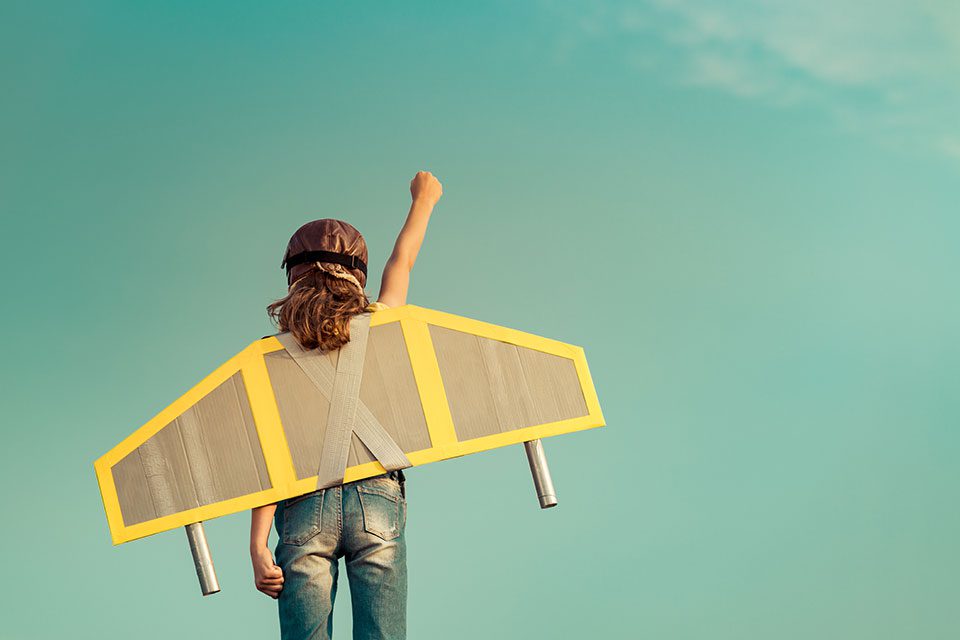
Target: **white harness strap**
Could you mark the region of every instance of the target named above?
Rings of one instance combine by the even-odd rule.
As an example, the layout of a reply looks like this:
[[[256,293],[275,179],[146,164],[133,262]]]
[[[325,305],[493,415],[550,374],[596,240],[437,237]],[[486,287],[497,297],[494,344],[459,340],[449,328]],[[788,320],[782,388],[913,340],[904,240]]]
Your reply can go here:
[[[304,351],[290,333],[277,334],[277,338],[316,387],[330,402],[330,406],[318,472],[317,489],[343,484],[351,440],[354,432],[387,471],[413,466],[402,450],[365,405],[358,399],[369,330],[370,314],[366,313],[354,317],[350,324],[350,341],[340,349],[337,367],[333,368],[326,356],[316,350]]]

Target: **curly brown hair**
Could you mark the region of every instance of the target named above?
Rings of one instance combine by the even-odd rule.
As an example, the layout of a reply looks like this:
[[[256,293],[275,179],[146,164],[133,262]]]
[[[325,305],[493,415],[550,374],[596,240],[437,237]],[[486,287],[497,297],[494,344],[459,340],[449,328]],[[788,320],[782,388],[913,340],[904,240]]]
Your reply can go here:
[[[370,304],[367,296],[352,283],[313,266],[308,272],[293,283],[287,295],[267,306],[267,313],[281,331],[290,331],[301,347],[307,350],[317,348],[324,352],[338,349],[350,340],[349,322],[352,317],[364,312]]]

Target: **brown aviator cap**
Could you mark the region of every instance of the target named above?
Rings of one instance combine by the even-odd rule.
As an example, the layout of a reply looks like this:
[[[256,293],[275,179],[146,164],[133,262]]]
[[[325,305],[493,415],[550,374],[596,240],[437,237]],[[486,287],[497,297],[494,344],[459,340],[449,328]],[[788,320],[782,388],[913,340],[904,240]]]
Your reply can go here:
[[[287,269],[288,286],[309,270],[315,262],[338,264],[343,265],[365,287],[368,255],[366,243],[358,230],[348,223],[334,219],[320,219],[305,224],[294,233],[288,244],[281,267]]]

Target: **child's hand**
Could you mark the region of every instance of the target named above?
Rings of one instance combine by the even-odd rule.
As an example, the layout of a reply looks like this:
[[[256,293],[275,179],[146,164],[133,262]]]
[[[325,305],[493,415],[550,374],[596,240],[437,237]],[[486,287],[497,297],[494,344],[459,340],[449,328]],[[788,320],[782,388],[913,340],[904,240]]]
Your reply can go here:
[[[270,550],[264,547],[256,553],[252,555],[255,585],[258,590],[275,599],[277,599],[283,587],[283,574],[281,568],[274,563]]]
[[[410,184],[410,189],[413,201],[421,200],[434,204],[439,200],[442,195],[442,185],[430,172],[420,171],[414,176]]]

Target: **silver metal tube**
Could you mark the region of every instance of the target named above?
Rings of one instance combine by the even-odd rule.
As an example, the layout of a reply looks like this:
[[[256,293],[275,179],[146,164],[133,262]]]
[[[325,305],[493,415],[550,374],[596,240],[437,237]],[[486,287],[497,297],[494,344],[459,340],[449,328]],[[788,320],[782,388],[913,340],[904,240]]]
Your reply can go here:
[[[558,503],[541,440],[537,439],[524,443],[527,456],[541,508],[555,507]]]
[[[205,596],[219,592],[220,588],[215,571],[202,523],[201,522],[190,524],[185,527],[202,593]]]

